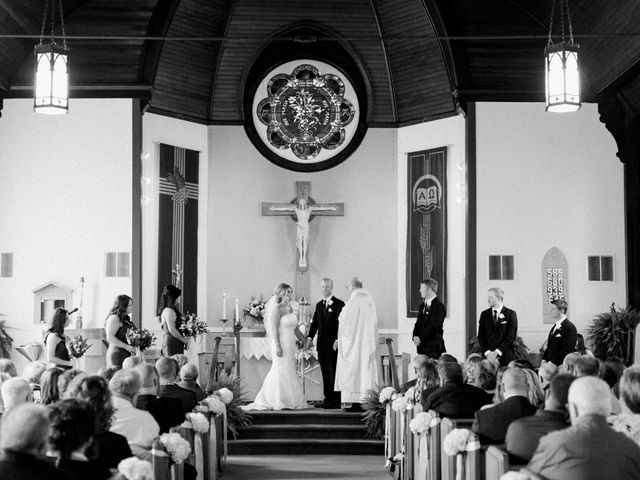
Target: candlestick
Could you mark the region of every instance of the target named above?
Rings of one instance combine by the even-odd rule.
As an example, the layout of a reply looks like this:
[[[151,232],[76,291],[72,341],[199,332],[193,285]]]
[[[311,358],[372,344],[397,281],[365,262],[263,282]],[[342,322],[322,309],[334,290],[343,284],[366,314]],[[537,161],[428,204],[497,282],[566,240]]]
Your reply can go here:
[[[226,313],[226,293],[223,292],[223,307],[222,318],[227,318]]]
[[[235,321],[238,322],[239,320],[239,305],[237,297],[235,300]]]

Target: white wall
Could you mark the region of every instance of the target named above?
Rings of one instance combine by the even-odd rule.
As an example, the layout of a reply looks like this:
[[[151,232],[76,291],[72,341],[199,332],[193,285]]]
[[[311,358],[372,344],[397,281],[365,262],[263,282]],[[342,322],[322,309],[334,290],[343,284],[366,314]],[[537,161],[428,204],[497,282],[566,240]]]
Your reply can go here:
[[[32,100],[5,100],[0,123],[0,252],[14,252],[14,277],[0,279],[0,312],[8,317],[9,332],[14,338],[16,346],[28,342],[41,340],[42,325],[34,325],[33,290],[51,280],[74,289],[74,306],[79,306],[80,278],[85,277],[83,310],[85,326],[101,326],[116,295],[131,292],[131,278],[105,278],[104,256],[107,251],[131,251],[131,168],[132,100],[71,100],[68,116],[48,116],[33,113]],[[21,364],[26,360],[14,350],[14,359]]]
[[[397,314],[399,319],[398,332],[399,351],[410,352],[414,357],[416,350],[410,339],[416,318],[407,318],[406,305],[406,247],[407,225],[407,153],[446,146],[447,150],[448,219],[447,288],[447,316],[444,326],[444,338],[447,351],[458,358],[463,358],[466,346],[465,335],[465,236],[464,213],[466,198],[466,187],[464,180],[466,167],[465,144],[465,119],[459,116],[399,129],[397,159],[398,163],[397,208],[398,241],[396,258],[398,274],[397,289],[398,307]]]
[[[600,121],[596,105],[586,104],[577,113],[565,114],[546,113],[542,104],[514,104],[478,103],[477,108],[477,184],[478,206],[477,265],[478,312],[486,308],[486,290],[493,286],[503,287],[506,295],[505,304],[518,312],[520,334],[531,349],[537,350],[547,336],[550,327],[542,322],[541,263],[546,252],[552,247],[558,247],[567,258],[569,274],[569,317],[583,334],[593,315],[607,310],[613,300],[622,307],[626,304],[623,167],[615,155],[617,150],[613,139]],[[615,280],[611,282],[588,282],[587,277],[587,255],[613,255]],[[490,254],[515,255],[515,280],[498,282],[488,281],[488,258]]]

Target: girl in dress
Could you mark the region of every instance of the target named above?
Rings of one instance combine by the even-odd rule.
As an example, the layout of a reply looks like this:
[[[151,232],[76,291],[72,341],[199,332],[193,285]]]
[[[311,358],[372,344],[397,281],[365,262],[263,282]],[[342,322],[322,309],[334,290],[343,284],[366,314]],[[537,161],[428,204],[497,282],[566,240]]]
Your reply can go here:
[[[188,341],[180,332],[178,328],[182,319],[181,313],[177,308],[177,301],[181,294],[181,290],[173,285],[166,285],[163,290],[161,296],[158,309],[158,314],[160,317],[160,321],[163,332],[162,354],[167,357],[178,354],[183,354]]]
[[[119,295],[116,299],[112,308],[107,318],[105,327],[107,340],[109,344],[106,355],[107,365],[112,365],[121,368],[124,359],[135,354],[135,348],[129,345],[126,338],[127,331],[131,328],[135,328],[129,317],[133,307],[131,296],[123,295]]]
[[[64,334],[64,330],[69,324],[69,315],[67,310],[62,308],[55,308],[50,327],[47,331],[45,339],[45,345],[46,359],[50,366],[55,366],[64,369],[70,369],[73,365],[66,344],[67,337]]]

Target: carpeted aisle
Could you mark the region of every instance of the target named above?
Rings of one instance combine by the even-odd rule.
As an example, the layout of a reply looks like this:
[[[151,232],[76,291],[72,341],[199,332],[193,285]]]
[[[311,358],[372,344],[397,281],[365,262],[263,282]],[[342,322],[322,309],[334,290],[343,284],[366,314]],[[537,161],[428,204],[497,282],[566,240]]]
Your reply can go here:
[[[386,480],[390,478],[384,467],[384,455],[373,456],[365,455],[266,455],[243,455],[228,457],[227,464],[219,480],[243,479],[260,480],[300,480],[349,479]]]

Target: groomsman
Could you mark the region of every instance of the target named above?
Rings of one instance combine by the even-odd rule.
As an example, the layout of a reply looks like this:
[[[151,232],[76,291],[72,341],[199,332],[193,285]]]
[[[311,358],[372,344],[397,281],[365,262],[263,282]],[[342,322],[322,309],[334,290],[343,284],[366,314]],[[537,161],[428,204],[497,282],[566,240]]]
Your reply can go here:
[[[555,322],[554,326],[550,330],[547,342],[547,347],[543,355],[543,360],[550,362],[558,366],[562,365],[566,354],[576,351],[577,334],[577,330],[574,324],[567,319],[566,313],[568,309],[568,303],[564,300],[554,300],[551,305],[551,316]]]
[[[510,361],[515,359],[513,344],[516,338],[517,332],[517,315],[515,311],[507,308],[503,306],[504,291],[500,288],[492,288],[488,290],[488,304],[490,308],[482,312],[479,319],[478,338],[480,344],[486,358],[490,360],[494,360],[498,359],[501,366],[507,365]]]
[[[311,345],[314,335],[318,333],[317,345],[318,359],[320,364],[323,380],[324,401],[321,408],[340,408],[341,404],[340,392],[334,391],[334,387],[337,357],[337,350],[334,345],[338,335],[338,318],[345,303],[332,295],[333,281],[328,278],[324,278],[321,283],[322,300],[317,303],[307,338],[307,345]]]
[[[416,345],[418,354],[426,355],[431,358],[438,359],[442,353],[446,352],[443,336],[443,324],[446,314],[446,309],[443,303],[437,298],[438,284],[436,280],[430,278],[420,282],[420,291],[423,301],[419,307],[419,311],[412,335],[413,343]]]

